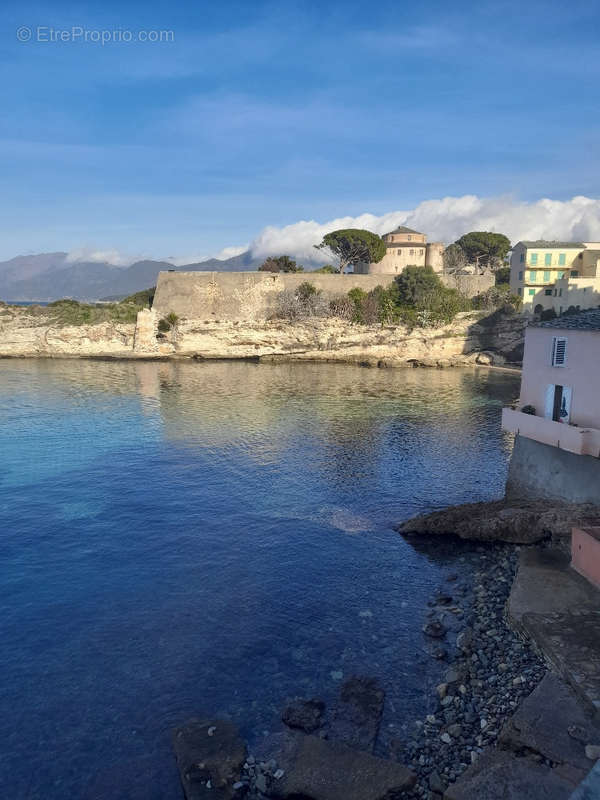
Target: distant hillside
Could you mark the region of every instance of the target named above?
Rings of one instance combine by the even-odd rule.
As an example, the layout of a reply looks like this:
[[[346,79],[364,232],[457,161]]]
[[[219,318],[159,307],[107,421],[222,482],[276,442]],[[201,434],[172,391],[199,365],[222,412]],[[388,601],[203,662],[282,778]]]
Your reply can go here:
[[[135,293],[155,284],[159,271],[171,269],[182,271],[240,271],[257,269],[263,259],[253,259],[250,251],[226,260],[211,259],[201,262],[174,267],[171,263],[164,261],[145,260],[136,262],[128,267],[120,267],[104,262],[67,262],[67,253],[58,253],[18,256],[8,261],[0,262],[0,299],[18,301],[50,301],[66,297],[81,300],[93,301],[108,297],[121,297]]]

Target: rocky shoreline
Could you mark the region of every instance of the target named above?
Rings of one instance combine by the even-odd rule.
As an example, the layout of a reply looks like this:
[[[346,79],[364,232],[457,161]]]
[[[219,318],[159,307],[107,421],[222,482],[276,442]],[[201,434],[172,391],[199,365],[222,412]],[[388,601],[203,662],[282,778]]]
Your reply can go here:
[[[518,549],[507,545],[494,545],[481,554],[481,565],[471,589],[458,580],[448,581],[433,600],[424,629],[425,636],[435,634],[438,641],[455,643],[443,681],[436,688],[437,709],[423,720],[416,720],[408,743],[396,754],[417,774],[417,784],[403,797],[435,800],[470,766],[476,762],[486,748],[495,744],[505,724],[515,712],[523,698],[530,694],[544,676],[547,668],[528,642],[521,640],[509,626],[505,617],[505,608],[516,570]]]
[[[428,366],[433,367],[519,365],[522,355],[525,317],[514,314],[471,312],[460,313],[451,323],[439,328],[410,328],[404,325],[360,324],[338,318],[309,317],[291,321],[282,319],[228,321],[216,319],[181,318],[168,333],[157,335],[156,325],[159,320],[147,310],[139,313],[137,322],[104,321],[96,324],[65,324],[56,320],[44,308],[36,316],[21,308],[5,308],[0,314],[0,357],[88,357],[125,359],[150,358],[213,360],[273,360],[363,364],[369,366],[396,367]]]
[[[338,703],[331,710],[319,699],[298,699],[283,709],[282,718],[288,732],[271,736],[251,756],[245,751],[227,797],[257,800],[303,796],[335,800],[350,797],[342,782],[350,775],[352,786],[361,779],[351,774],[354,768],[388,775],[390,797],[406,800],[437,800],[495,743],[523,700],[536,688],[546,673],[546,666],[534,650],[511,629],[505,617],[505,608],[515,574],[520,547],[503,543],[480,545],[477,552],[479,563],[472,583],[451,574],[432,596],[423,619],[423,642],[431,657],[443,661],[446,671],[431,700],[431,713],[404,726],[407,735],[392,741],[386,759],[373,756],[383,709],[385,694],[375,679],[354,677],[343,684]],[[335,778],[339,788],[320,789],[321,794],[309,794],[321,771],[335,777],[340,761],[347,771]],[[383,797],[377,786],[362,785],[360,800]],[[185,792],[188,799],[210,796]],[[363,757],[368,763],[358,764]]]

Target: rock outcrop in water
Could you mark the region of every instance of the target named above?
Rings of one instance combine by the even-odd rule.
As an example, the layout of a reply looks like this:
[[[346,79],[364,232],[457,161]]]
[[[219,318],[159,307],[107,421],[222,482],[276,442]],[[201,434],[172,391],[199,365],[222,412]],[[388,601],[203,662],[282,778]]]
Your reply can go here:
[[[223,800],[229,800],[241,796],[238,792],[238,785],[246,755],[246,743],[240,738],[236,726],[225,720],[206,720],[193,719],[174,730],[173,737],[173,746],[186,800],[204,800],[208,798]]]
[[[399,532],[406,535],[419,534],[453,534],[465,540],[498,541],[521,544],[530,544],[551,538],[558,546],[570,540],[571,528],[576,524],[583,524],[598,517],[600,509],[594,506],[542,503],[521,502],[513,504],[505,499],[500,501],[465,504],[418,516],[403,523],[396,528]]]
[[[0,311],[0,356],[88,357],[157,358],[296,360],[357,363],[372,366],[427,366],[438,367],[479,364],[487,365],[519,362],[522,354],[525,319],[520,315],[462,313],[449,325],[439,328],[408,328],[402,325],[362,325],[336,318],[317,317],[293,321],[277,320],[258,322],[221,322],[217,320],[181,319],[167,334],[158,334],[156,314],[148,309],[139,313],[137,325],[107,321],[97,325],[60,325],[40,311],[33,316],[25,309],[4,306]]]

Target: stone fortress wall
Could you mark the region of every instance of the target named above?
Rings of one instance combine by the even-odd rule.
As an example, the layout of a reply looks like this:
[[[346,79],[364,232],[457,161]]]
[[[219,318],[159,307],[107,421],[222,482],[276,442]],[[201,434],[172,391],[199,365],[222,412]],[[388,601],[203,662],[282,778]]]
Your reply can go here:
[[[191,272],[170,271],[159,273],[153,308],[159,316],[173,312],[182,318],[214,321],[253,322],[269,319],[277,309],[282,293],[295,291],[302,283],[309,282],[318,289],[325,300],[334,299],[356,287],[368,292],[381,285],[389,286],[395,275],[328,274],[247,272]],[[450,288],[454,288],[471,297],[485,291],[495,283],[493,275],[441,275],[440,280]]]

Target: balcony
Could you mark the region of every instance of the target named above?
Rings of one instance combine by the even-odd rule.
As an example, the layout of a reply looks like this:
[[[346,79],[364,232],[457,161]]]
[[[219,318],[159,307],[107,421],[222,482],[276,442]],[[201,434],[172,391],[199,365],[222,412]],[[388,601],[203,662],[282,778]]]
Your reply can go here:
[[[504,408],[502,412],[502,428],[507,431],[512,432],[533,440],[577,454],[600,457],[600,430],[557,422],[547,418],[524,413],[510,408]]]

